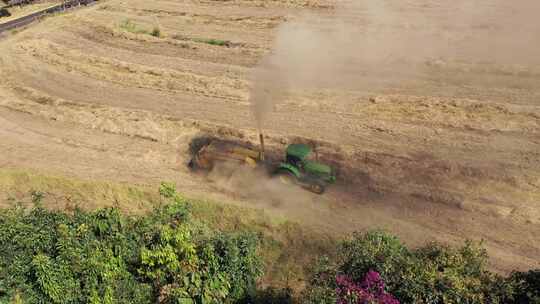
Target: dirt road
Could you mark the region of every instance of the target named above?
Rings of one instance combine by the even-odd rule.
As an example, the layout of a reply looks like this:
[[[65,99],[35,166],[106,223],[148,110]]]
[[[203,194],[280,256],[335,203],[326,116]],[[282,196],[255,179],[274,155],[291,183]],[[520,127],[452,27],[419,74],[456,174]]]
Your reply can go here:
[[[256,141],[256,130],[249,103],[250,73],[261,58],[272,49],[278,25],[298,19],[307,12],[323,16],[332,12],[333,4],[313,1],[229,1],[225,2],[125,1],[110,0],[91,8],[48,19],[36,26],[0,40],[0,166],[95,179],[154,185],[163,180],[175,180],[180,190],[191,195],[259,207],[333,234],[344,234],[358,229],[383,228],[391,230],[409,244],[417,245],[433,239],[453,243],[467,238],[484,239],[491,255],[494,269],[506,271],[540,266],[540,142],[540,73],[533,69],[522,69],[501,65],[445,60],[428,64],[433,73],[423,75],[407,86],[380,85],[359,89],[344,73],[341,87],[296,90],[273,109],[266,126],[269,148],[278,150],[294,140],[310,140],[318,143],[323,156],[334,157],[344,179],[325,196],[317,196],[294,190],[280,198],[269,180],[241,186],[255,189],[244,194],[234,181],[210,180],[187,172],[188,144],[192,138],[204,133],[250,141]],[[413,6],[403,13],[412,18],[426,7]],[[154,27],[160,27],[161,37],[149,35]],[[362,72],[353,65],[348,70],[351,76]]]

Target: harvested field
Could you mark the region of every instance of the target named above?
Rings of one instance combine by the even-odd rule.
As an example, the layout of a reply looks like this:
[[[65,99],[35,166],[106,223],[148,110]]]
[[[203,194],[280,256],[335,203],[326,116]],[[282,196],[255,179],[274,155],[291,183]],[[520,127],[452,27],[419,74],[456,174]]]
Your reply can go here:
[[[297,88],[273,107],[263,126],[270,151],[282,151],[287,143],[302,141],[316,144],[323,158],[339,168],[340,182],[322,197],[295,190],[284,193],[263,177],[247,183],[238,175],[229,178],[195,175],[188,171],[189,143],[197,136],[210,135],[233,140],[257,143],[257,125],[251,111],[250,90],[255,86],[250,76],[263,57],[273,50],[280,25],[301,20],[307,14],[320,17],[307,26],[324,28],[325,20],[354,17],[362,30],[371,26],[363,10],[341,17],[333,2],[309,0],[229,1],[109,0],[88,8],[47,19],[34,26],[0,40],[0,167],[81,178],[153,186],[164,180],[176,181],[179,190],[195,197],[214,199],[261,208],[333,235],[374,228],[388,229],[409,244],[417,245],[433,239],[451,243],[468,238],[483,239],[490,254],[493,269],[502,272],[540,267],[540,69],[533,65],[513,65],[505,55],[485,62],[455,60],[447,54],[421,64],[425,69],[397,85],[400,75],[391,80],[383,71],[365,71],[361,65],[349,64],[346,72],[326,81],[328,86]],[[450,15],[449,8],[431,1],[403,1],[400,18],[412,21],[421,14],[427,21]],[[431,28],[437,36],[469,30],[456,26]],[[388,29],[396,36],[416,28],[405,25]],[[479,29],[496,34],[499,28],[488,22]],[[374,72],[382,72],[380,78],[372,77]]]

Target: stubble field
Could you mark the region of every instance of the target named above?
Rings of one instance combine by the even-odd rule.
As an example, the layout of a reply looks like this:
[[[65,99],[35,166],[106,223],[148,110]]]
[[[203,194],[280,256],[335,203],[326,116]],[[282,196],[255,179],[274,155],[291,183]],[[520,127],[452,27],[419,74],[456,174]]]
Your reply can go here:
[[[321,197],[295,189],[284,191],[262,176],[247,182],[238,177],[197,176],[188,171],[189,143],[195,136],[209,135],[257,144],[257,125],[253,117],[250,96],[255,85],[264,87],[264,80],[251,77],[259,62],[272,52],[285,24],[300,24],[308,28],[324,29],[328,21],[352,18],[360,29],[377,27],[369,21],[370,11],[339,11],[337,3],[318,1],[173,1],[111,0],[67,14],[51,17],[38,24],[0,39],[0,168],[87,179],[153,186],[164,180],[175,181],[181,192],[197,197],[219,200],[264,209],[330,235],[343,235],[352,231],[379,228],[390,230],[412,246],[435,240],[452,243],[468,238],[483,240],[490,254],[493,269],[503,272],[540,266],[540,122],[540,70],[532,65],[513,65],[503,60],[454,60],[445,52],[437,53],[437,58],[421,63],[422,69],[380,73],[353,62],[344,69],[328,71],[314,69],[312,73],[332,73],[331,80],[321,75],[325,85],[295,86],[289,94],[271,106],[263,127],[270,151],[282,151],[287,143],[302,141],[314,143],[324,159],[331,160],[341,173],[338,184]],[[427,21],[449,15],[449,8],[431,1],[407,1],[397,10],[405,21],[424,16]],[[397,37],[419,29],[404,23],[385,29]],[[438,24],[431,29],[436,36],[469,29]],[[481,30],[495,35],[499,29],[486,21]],[[364,42],[358,37],[358,51]]]

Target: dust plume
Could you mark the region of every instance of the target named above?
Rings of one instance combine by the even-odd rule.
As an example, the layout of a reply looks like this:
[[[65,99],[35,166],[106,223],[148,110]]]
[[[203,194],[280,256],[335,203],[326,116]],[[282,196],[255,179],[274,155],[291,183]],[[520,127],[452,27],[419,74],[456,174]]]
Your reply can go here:
[[[274,47],[253,72],[250,98],[258,128],[262,127],[273,107],[280,102],[303,90],[316,89],[370,91],[374,92],[388,89],[421,88],[420,81],[438,81],[443,87],[447,81],[448,71],[454,73],[452,77],[472,85],[477,81],[485,83],[486,71],[494,70],[501,73],[521,73],[536,69],[540,63],[540,21],[536,16],[540,8],[540,1],[534,0],[509,1],[501,0],[456,1],[430,0],[385,1],[381,0],[357,0],[342,2],[331,12],[310,13],[292,17],[293,21],[283,24],[278,28]]]
[[[310,204],[315,195],[296,185],[285,185],[276,178],[269,178],[266,170],[255,169],[230,163],[222,162],[224,163],[217,163],[213,169],[207,176],[214,186],[218,188],[221,192],[227,193],[236,198],[244,199],[248,199],[255,204],[261,203],[264,206],[289,212],[292,212],[297,209],[301,209]],[[300,210],[296,214],[301,215]]]

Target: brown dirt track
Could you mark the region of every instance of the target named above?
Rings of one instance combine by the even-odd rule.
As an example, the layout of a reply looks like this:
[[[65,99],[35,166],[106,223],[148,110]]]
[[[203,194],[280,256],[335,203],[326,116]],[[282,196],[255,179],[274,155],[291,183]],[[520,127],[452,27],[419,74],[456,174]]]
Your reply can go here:
[[[268,181],[261,181],[265,186],[242,196],[237,185],[212,181],[190,173],[184,164],[189,160],[188,145],[193,137],[203,134],[256,142],[255,124],[250,111],[248,75],[263,55],[271,49],[277,26],[309,10],[324,15],[333,4],[313,1],[125,1],[111,0],[90,8],[48,19],[35,26],[0,40],[0,167],[21,169],[93,179],[154,185],[163,180],[175,180],[180,190],[191,195],[259,207],[332,234],[344,234],[355,230],[382,228],[390,230],[413,246],[433,239],[453,243],[467,238],[484,239],[492,259],[492,267],[500,272],[540,267],[540,103],[540,72],[516,73],[498,65],[479,70],[469,62],[449,63],[438,67],[436,76],[418,79],[414,86],[399,89],[384,87],[371,90],[339,89],[300,91],[275,107],[266,131],[270,148],[278,152],[286,143],[299,140],[316,142],[324,158],[334,158],[343,179],[323,197],[293,190],[276,201],[276,192]],[[148,30],[158,22],[165,36],[160,38],[123,31],[119,25],[126,17]],[[196,40],[210,38],[232,41],[229,46],[210,45]],[[477,74],[489,75],[489,81],[466,82]]]

